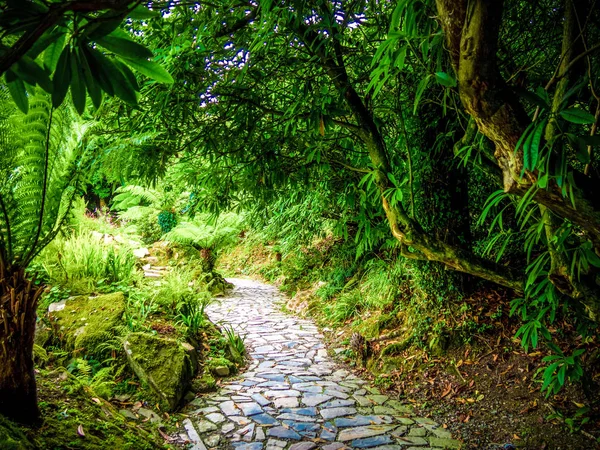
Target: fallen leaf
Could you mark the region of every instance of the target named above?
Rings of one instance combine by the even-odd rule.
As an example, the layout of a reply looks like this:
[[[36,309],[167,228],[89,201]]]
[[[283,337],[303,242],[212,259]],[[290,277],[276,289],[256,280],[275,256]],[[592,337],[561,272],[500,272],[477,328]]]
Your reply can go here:
[[[92,402],[93,401],[98,404],[102,404],[101,403],[100,399],[96,398],[92,398]]]
[[[79,425],[77,429],[77,434],[82,437],[85,437],[85,435],[82,425]]]
[[[452,385],[449,383],[447,387],[442,394],[440,398],[444,398],[447,395],[452,391]]]

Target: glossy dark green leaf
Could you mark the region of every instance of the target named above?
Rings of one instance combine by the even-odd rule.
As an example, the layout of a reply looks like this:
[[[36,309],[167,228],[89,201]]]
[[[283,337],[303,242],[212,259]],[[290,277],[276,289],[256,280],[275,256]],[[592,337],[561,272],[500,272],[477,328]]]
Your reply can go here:
[[[85,80],[84,80],[80,62],[76,52],[74,50],[71,54],[71,95],[74,107],[79,115],[82,115],[85,109],[86,101],[86,95]]]
[[[98,22],[92,22],[86,26],[85,34],[92,40],[96,40],[108,35],[117,29],[120,25],[122,21],[122,17],[115,17],[115,12],[108,12],[98,17]]]
[[[67,45],[62,51],[57,64],[53,79],[52,103],[55,108],[62,104],[70,86],[71,79],[70,56],[70,49]]]
[[[122,62],[118,60],[115,60],[115,62],[120,70],[121,70],[132,89],[136,91],[140,91],[140,88],[134,73],[129,69],[129,67]]]
[[[90,68],[91,73],[93,77],[99,85],[102,90],[112,97],[115,93],[109,75],[105,68],[105,60],[107,59],[102,53],[95,49],[85,46],[83,50]]]
[[[172,77],[162,66],[157,63],[151,61],[147,61],[133,60],[126,58],[121,59],[129,66],[146,76],[156,81],[161,83],[172,84],[174,81]]]
[[[110,35],[96,40],[97,44],[110,51],[120,56],[134,60],[141,60],[141,62],[153,57],[153,52],[142,45],[135,42],[129,39]]]
[[[57,40],[53,42],[48,46],[44,52],[43,59],[43,64],[50,72],[54,72],[56,68],[60,55],[64,48],[66,39],[66,35],[62,34]]]
[[[24,84],[22,80],[17,78],[12,81],[7,83],[8,89],[11,96],[14,101],[19,109],[25,114],[27,114],[29,109],[29,104],[26,90]]]
[[[107,57],[99,52],[96,52],[95,56],[100,64],[102,70],[105,74],[111,85],[115,95],[117,96],[127,103],[133,105],[137,105],[137,98],[135,90],[130,85],[124,75],[119,69],[116,63],[116,61],[111,58]]]
[[[65,37],[65,32],[58,29],[48,32],[44,33],[41,38],[38,39],[27,53],[27,56],[35,60],[39,55],[47,49],[50,45],[58,40],[61,36]]]
[[[145,5],[139,5],[132,11],[127,16],[134,19],[146,19],[160,17],[160,12],[156,11],[149,10]]]
[[[28,56],[24,56],[16,63],[14,70],[23,80],[32,85],[38,85],[47,92],[51,93],[53,89],[52,83],[46,71]]]
[[[99,108],[101,104],[102,100],[102,91],[98,82],[94,78],[92,74],[90,66],[87,59],[86,52],[81,48],[76,49],[78,53],[78,57],[81,67],[81,69],[87,90],[92,100],[92,102],[95,108]]]
[[[574,108],[570,108],[559,112],[560,116],[566,120],[572,123],[579,124],[592,124],[595,120],[593,115],[586,111],[580,109]]]

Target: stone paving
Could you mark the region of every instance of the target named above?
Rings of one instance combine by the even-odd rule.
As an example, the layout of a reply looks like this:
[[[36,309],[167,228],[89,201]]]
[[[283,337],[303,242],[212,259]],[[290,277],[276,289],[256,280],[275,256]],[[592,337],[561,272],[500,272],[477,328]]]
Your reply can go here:
[[[410,406],[391,398],[336,364],[327,354],[322,335],[311,321],[298,318],[282,312],[283,297],[275,287],[244,279],[228,279],[236,286],[230,296],[207,309],[212,322],[229,324],[244,338],[252,360],[246,372],[224,384],[219,392],[195,399],[185,410],[189,417],[182,422],[186,431],[179,436],[191,442],[193,450],[204,450],[208,448],[247,450],[310,450],[314,449],[337,450],[349,448],[383,450],[459,449],[462,443],[453,439],[448,431],[428,418],[415,417]]]

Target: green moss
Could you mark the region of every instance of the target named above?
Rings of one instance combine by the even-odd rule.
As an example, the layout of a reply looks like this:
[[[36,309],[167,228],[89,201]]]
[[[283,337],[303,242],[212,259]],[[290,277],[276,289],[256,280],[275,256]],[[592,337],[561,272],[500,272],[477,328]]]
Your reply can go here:
[[[226,366],[230,371],[230,373],[235,373],[237,369],[235,363],[234,363],[226,358],[222,357],[214,357],[208,360],[205,367],[211,370],[217,367],[221,367]]]
[[[177,407],[179,402],[186,391],[194,374],[193,365],[186,351],[180,343],[172,339],[163,338],[147,333],[130,333],[125,340],[125,348],[130,365],[140,380],[148,385],[160,399],[171,410]]]
[[[49,313],[51,320],[56,321],[59,338],[66,350],[74,350],[89,355],[97,355],[99,345],[105,343],[113,338],[123,326],[122,319],[125,309],[125,302],[123,294],[121,292],[93,297],[82,296],[67,300],[65,308],[60,311]]]
[[[216,390],[217,386],[216,380],[213,376],[209,371],[205,371],[201,377],[197,378],[192,381],[192,385],[191,387],[194,392],[201,393],[210,392]]]
[[[394,356],[398,355],[408,348],[412,340],[413,339],[409,338],[403,341],[390,344],[384,348],[381,352],[381,357],[388,356]]]
[[[0,415],[0,449],[5,450],[26,450],[33,449],[34,447],[29,440],[18,426],[12,422]]]

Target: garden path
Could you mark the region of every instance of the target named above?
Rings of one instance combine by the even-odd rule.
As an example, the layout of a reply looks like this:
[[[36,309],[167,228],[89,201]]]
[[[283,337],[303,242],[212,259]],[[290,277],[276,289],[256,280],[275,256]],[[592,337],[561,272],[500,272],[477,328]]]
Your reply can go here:
[[[451,439],[450,433],[428,418],[415,417],[410,406],[389,397],[345,369],[339,367],[327,354],[322,335],[313,322],[282,312],[283,296],[275,287],[245,279],[228,279],[236,286],[229,295],[207,309],[212,322],[230,324],[239,335],[243,336],[252,359],[246,372],[226,382],[219,391],[196,399],[187,407],[188,417],[184,422],[186,433],[195,450],[210,448],[245,450],[296,450],[362,448],[389,450],[459,448],[461,442]]]

